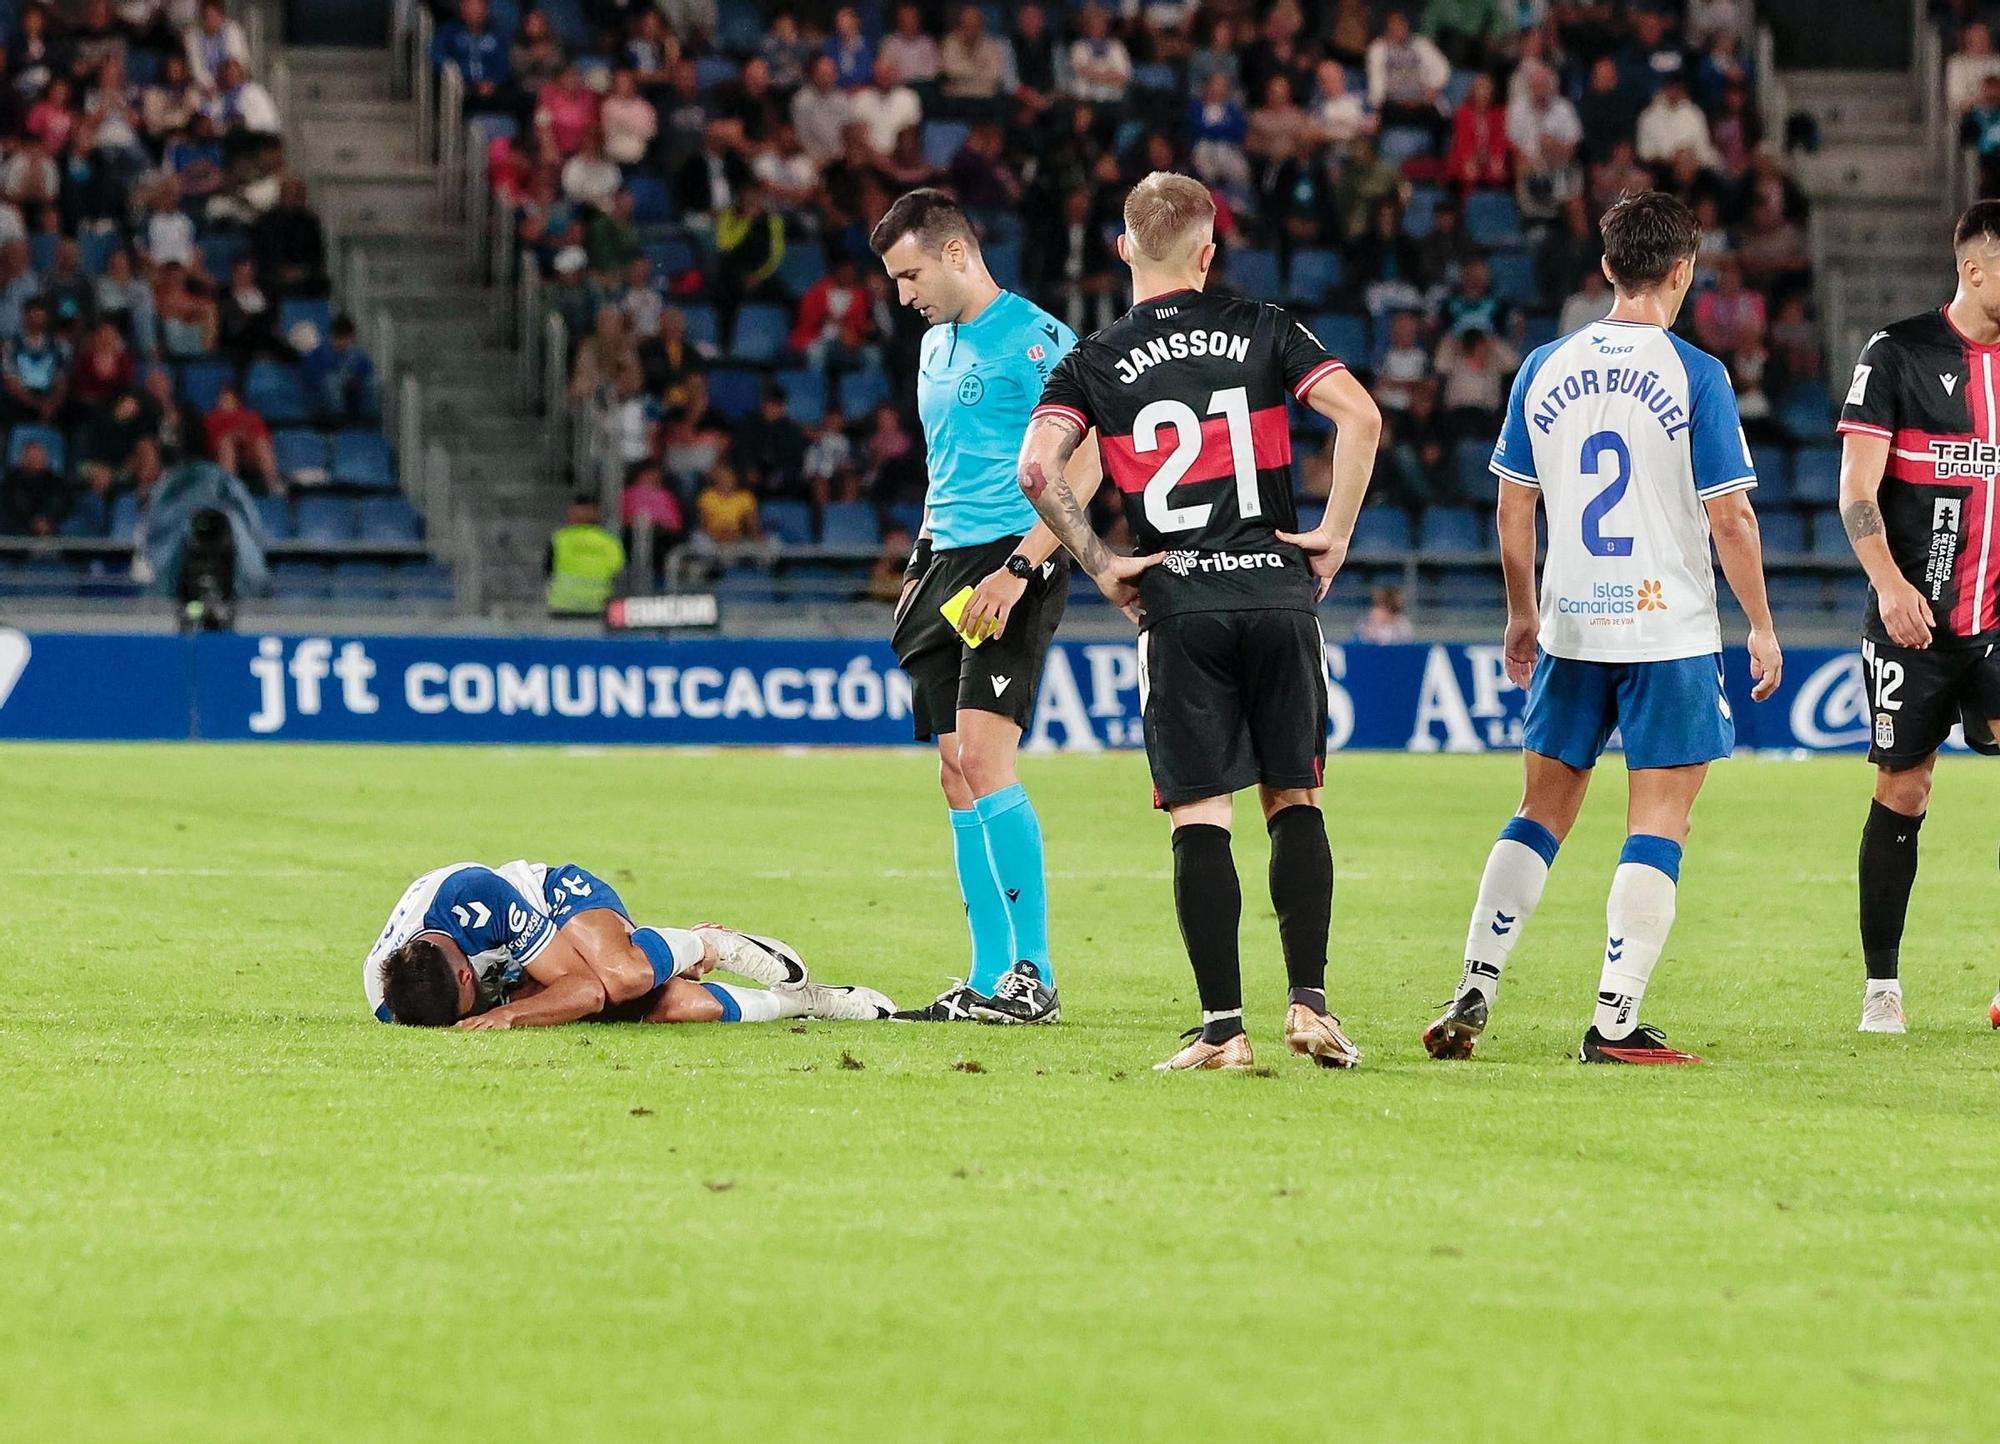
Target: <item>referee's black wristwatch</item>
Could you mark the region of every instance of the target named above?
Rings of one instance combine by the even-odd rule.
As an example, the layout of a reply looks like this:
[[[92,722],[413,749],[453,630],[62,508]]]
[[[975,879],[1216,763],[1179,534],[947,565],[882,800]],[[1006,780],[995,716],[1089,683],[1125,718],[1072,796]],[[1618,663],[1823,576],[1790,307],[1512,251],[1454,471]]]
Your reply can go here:
[[[1009,556],[1005,563],[1005,570],[1012,576],[1025,582],[1032,578],[1036,569],[1034,564],[1021,554],[1016,553]]]

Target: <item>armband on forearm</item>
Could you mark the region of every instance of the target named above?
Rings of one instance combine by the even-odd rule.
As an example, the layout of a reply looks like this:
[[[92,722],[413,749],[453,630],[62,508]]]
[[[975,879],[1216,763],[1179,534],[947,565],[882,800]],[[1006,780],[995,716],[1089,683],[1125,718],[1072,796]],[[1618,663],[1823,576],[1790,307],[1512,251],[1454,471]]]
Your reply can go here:
[[[934,551],[932,540],[927,536],[919,536],[916,540],[905,568],[904,575],[906,582],[920,579],[928,569],[932,561]]]

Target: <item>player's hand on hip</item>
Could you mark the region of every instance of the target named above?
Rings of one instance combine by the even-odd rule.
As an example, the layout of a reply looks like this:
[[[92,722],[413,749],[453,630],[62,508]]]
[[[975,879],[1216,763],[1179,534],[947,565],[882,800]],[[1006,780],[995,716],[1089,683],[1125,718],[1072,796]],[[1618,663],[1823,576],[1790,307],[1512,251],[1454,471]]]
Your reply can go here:
[[[465,1017],[455,1024],[456,1030],[467,1031],[510,1029],[513,1025],[513,1018],[503,1008]]]
[[[1904,578],[1899,578],[1890,588],[1878,590],[1879,605],[1884,626],[1893,642],[1900,646],[1919,649],[1928,647],[1931,641],[1935,618],[1929,601],[1919,589]]]
[[[1783,667],[1783,654],[1774,632],[1752,629],[1748,639],[1751,674],[1755,682],[1751,695],[1754,702],[1763,702],[1775,693],[1781,683]]]
[[[1145,614],[1139,599],[1138,581],[1145,572],[1165,559],[1165,552],[1144,556],[1114,556],[1105,570],[1093,578],[1103,595],[1137,625],[1143,624]]]
[[[1534,616],[1520,617],[1509,617],[1504,634],[1504,663],[1506,675],[1517,686],[1524,689],[1529,688],[1538,658],[1539,618]]]
[[[1003,633],[1013,608],[1025,594],[1028,583],[1002,568],[986,576],[975,588],[960,618],[959,629],[964,636],[981,640],[989,640]]]
[[[1328,593],[1332,581],[1344,564],[1350,545],[1348,537],[1335,537],[1322,526],[1306,533],[1276,532],[1277,539],[1299,547],[1306,555],[1310,569],[1317,582],[1316,599],[1323,600]]]

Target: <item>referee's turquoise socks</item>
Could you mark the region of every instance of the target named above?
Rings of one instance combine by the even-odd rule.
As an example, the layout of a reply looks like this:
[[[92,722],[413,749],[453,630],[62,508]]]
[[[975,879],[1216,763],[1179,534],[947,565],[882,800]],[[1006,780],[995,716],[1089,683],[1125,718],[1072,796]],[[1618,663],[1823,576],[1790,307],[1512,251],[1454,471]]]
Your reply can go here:
[[[1012,953],[1012,933],[1006,904],[989,855],[985,827],[976,808],[963,810],[951,809],[949,814],[953,831],[953,850],[955,870],[965,907],[972,948],[969,978],[987,978],[989,996],[991,984],[1015,962]]]
[[[1040,970],[1044,984],[1055,986],[1049,951],[1043,835],[1036,814],[1023,785],[1016,783],[975,801],[975,811],[983,827],[992,873],[1011,926],[1011,945],[1004,960],[990,964],[986,955],[976,953],[974,975],[967,983],[976,991],[991,996],[1002,974],[1017,961],[1033,962]]]

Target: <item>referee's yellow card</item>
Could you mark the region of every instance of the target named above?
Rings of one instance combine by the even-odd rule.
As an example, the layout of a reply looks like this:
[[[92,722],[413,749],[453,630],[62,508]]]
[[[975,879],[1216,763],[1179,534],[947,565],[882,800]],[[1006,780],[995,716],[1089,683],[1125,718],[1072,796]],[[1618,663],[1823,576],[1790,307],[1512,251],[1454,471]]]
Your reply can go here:
[[[984,635],[976,636],[967,633],[961,625],[961,620],[975,589],[969,584],[939,607],[940,612],[969,648],[977,648],[987,639]]]

